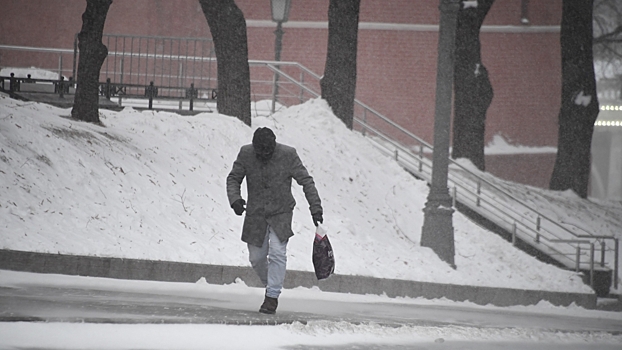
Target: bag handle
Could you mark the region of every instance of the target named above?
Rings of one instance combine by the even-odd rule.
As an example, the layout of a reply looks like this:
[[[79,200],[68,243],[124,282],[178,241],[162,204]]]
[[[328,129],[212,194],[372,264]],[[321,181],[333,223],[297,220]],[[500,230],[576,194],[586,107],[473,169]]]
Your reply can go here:
[[[322,240],[326,235],[327,231],[319,224],[318,225],[316,228],[315,234],[315,238],[318,240]]]

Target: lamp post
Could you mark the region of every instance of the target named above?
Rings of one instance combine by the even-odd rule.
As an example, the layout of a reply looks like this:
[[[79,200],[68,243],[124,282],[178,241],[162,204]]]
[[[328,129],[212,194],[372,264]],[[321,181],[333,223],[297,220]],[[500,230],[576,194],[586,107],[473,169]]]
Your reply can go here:
[[[421,245],[432,248],[436,254],[453,268],[456,268],[454,261],[455,250],[454,245],[454,233],[452,223],[452,200],[447,187],[449,155],[449,140],[453,85],[455,34],[457,23],[457,17],[460,6],[460,0],[440,0],[440,12],[439,35],[437,65],[437,79],[435,105],[434,130],[434,145],[431,187],[424,210],[424,221],[422,229]]]
[[[287,22],[291,3],[291,0],[271,0],[271,8],[272,20],[278,24],[274,32],[275,36],[275,61],[280,61],[282,46],[282,40],[283,34],[282,23]],[[277,72],[275,72],[274,79],[272,103],[271,113],[274,113],[278,91],[278,82],[279,76]],[[277,70],[281,68],[276,65]]]

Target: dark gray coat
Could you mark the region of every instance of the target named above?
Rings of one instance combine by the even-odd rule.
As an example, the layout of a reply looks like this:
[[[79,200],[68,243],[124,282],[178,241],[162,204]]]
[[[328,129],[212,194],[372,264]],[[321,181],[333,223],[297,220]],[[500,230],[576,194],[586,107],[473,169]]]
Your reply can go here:
[[[230,205],[242,197],[240,189],[242,181],[246,177],[248,197],[242,235],[242,241],[255,246],[261,247],[265,237],[267,225],[271,226],[282,242],[293,236],[291,227],[293,212],[296,203],[291,191],[292,177],[302,187],[310,207],[311,214],[323,212],[320,199],[312,177],[311,177],[298,156],[296,150],[292,147],[277,143],[273,156],[269,161],[264,163],[257,159],[252,144],[242,146],[239,153],[227,178],[227,193]]]

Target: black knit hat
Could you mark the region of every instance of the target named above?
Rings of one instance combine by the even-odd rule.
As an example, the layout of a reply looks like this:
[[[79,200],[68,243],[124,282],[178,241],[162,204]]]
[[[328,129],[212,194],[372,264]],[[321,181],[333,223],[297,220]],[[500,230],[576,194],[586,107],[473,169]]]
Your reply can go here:
[[[272,130],[267,127],[259,127],[254,133],[252,143],[255,147],[260,146],[267,146],[275,143],[276,137]]]
[[[252,143],[254,147],[257,157],[262,160],[269,160],[273,153],[276,146],[276,137],[272,130],[266,127],[262,127],[255,130],[253,138]]]

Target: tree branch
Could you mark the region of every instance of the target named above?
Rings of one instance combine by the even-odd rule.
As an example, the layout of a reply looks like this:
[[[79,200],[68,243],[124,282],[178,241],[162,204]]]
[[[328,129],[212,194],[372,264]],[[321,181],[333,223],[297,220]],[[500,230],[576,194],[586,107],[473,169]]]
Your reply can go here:
[[[607,42],[617,42],[622,41],[622,38],[611,39],[622,33],[622,25],[617,26],[612,32],[606,33],[602,35],[598,36],[593,39],[593,42],[595,45]]]

